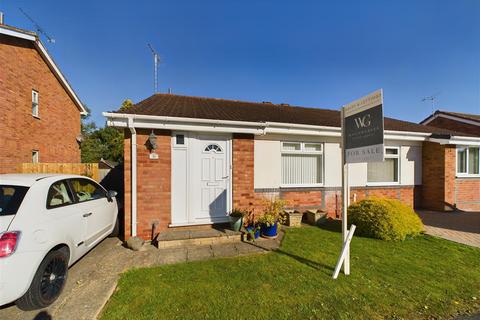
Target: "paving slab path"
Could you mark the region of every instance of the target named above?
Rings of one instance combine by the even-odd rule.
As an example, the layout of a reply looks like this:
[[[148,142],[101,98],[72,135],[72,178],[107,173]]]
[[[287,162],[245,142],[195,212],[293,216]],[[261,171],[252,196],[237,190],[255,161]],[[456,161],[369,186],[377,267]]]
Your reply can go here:
[[[462,212],[458,211],[452,212],[442,212],[419,210],[417,212],[424,223],[427,234],[443,238],[452,241],[476,247],[480,247],[480,212]]]
[[[183,246],[175,248],[158,249],[149,244],[144,246],[144,250],[135,252],[125,248],[117,238],[107,238],[69,269],[68,279],[63,292],[56,302],[46,309],[26,312],[19,309],[13,304],[0,307],[0,319],[17,320],[15,319],[41,320],[45,319],[64,320],[76,319],[81,320],[89,320],[97,318],[116,287],[120,274],[132,268],[156,266],[160,265],[235,256],[266,253],[279,247],[283,233],[282,231],[277,239],[262,239],[252,243],[243,242],[196,246]]]

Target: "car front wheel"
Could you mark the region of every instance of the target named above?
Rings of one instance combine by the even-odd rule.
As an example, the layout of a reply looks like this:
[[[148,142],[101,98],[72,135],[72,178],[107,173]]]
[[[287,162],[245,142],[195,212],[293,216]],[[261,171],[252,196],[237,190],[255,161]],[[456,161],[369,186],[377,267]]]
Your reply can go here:
[[[55,301],[61,293],[64,287],[67,278],[68,270],[68,251],[65,247],[48,253],[41,263],[35,274],[31,284],[27,292],[20,298],[16,302],[18,307],[23,310],[31,310],[43,308],[49,305]]]

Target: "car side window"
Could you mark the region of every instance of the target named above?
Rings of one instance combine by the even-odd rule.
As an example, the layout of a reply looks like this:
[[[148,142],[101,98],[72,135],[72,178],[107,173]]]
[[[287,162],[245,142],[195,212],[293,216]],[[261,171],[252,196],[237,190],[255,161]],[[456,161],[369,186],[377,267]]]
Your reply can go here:
[[[73,192],[78,202],[83,202],[91,200],[94,200],[102,198],[106,196],[105,190],[97,184],[89,180],[85,179],[72,179],[70,182]]]
[[[70,193],[66,181],[58,181],[51,185],[47,195],[47,208],[54,208],[74,203],[73,202],[73,198]]]

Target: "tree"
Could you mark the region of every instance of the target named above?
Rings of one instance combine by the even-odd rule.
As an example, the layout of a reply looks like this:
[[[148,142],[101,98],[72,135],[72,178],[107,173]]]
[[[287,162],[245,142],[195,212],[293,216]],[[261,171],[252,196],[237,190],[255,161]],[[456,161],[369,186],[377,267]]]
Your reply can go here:
[[[82,116],[82,124],[81,128],[83,139],[81,146],[81,158],[82,162],[97,162],[101,159],[109,160],[117,162],[123,162],[123,132],[115,128],[106,126],[98,129],[93,121],[88,121],[90,117],[90,110],[87,106],[86,108],[89,113],[87,116]],[[127,99],[122,103],[122,107],[129,104],[127,101],[131,101]]]
[[[124,100],[119,110],[120,111],[125,111],[129,109],[134,105],[132,101],[129,99],[125,99],[127,100]]]

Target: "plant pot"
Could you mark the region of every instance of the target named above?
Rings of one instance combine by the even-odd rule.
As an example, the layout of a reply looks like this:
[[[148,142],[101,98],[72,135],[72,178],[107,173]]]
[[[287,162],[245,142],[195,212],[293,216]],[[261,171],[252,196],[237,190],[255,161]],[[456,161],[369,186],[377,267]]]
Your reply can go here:
[[[254,226],[249,226],[245,227],[245,229],[248,233],[249,238],[251,236],[250,233],[254,228]],[[256,239],[260,237],[260,230],[257,228],[254,234],[254,239]]]
[[[235,231],[239,232],[243,224],[243,217],[230,217],[230,222],[231,228],[234,232]]]
[[[266,224],[262,224],[261,227],[261,233],[262,237],[269,238],[273,238],[277,237],[278,234],[277,233],[278,222],[277,222],[271,226],[267,226]]]

